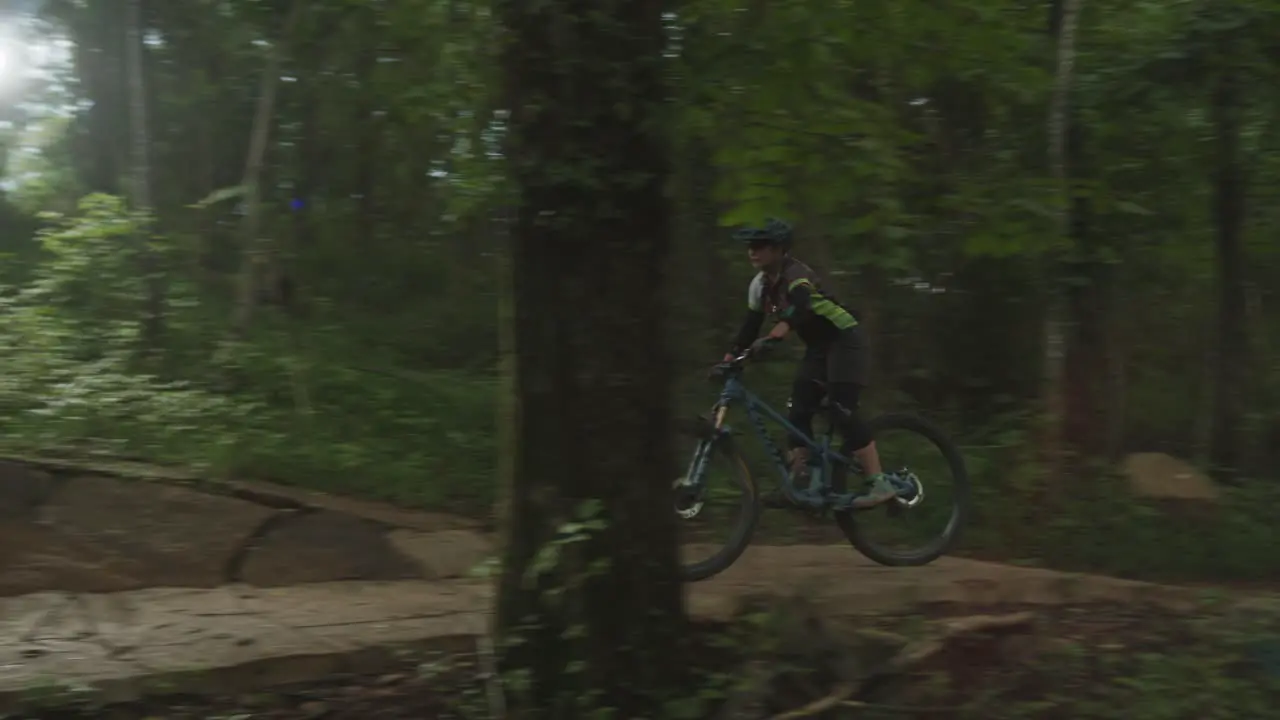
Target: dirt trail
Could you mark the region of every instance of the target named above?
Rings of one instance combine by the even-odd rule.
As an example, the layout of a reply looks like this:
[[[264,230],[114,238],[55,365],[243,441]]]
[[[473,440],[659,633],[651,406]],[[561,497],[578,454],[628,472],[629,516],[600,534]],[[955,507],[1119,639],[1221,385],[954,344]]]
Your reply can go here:
[[[125,700],[159,690],[236,694],[257,688],[306,681],[342,672],[372,673],[390,665],[405,644],[444,641],[470,643],[465,637],[484,632],[491,584],[483,579],[452,578],[439,580],[349,581],[266,588],[238,584],[214,588],[154,588],[107,594],[48,592],[0,599],[0,707],[30,696],[31,691],[70,686],[89,687],[110,699]],[[1191,608],[1199,601],[1199,591],[945,558],[926,568],[890,569],[872,565],[844,546],[754,547],[725,575],[688,588],[689,610],[701,618],[726,618],[745,596],[766,592],[807,592],[825,612],[832,615],[901,611],[921,603],[1049,605],[1102,602],[1150,603]],[[1260,596],[1248,602],[1272,602]]]
[[[206,482],[172,477],[129,479],[74,467],[38,467],[0,462],[0,709],[37,689],[84,686],[119,700],[161,689],[230,692],[312,679],[338,672],[378,672],[404,644],[465,638],[484,631],[491,584],[472,570],[492,553],[489,538],[463,520],[260,484]],[[1201,600],[1204,591],[951,558],[920,568],[893,569],[874,565],[845,545],[754,546],[722,576],[688,587],[688,606],[697,617],[728,618],[743,597],[765,593],[804,593],[831,615],[901,611],[920,604],[1049,605],[1102,602],[1146,603],[1189,608]],[[1254,595],[1247,602],[1272,602],[1269,596]]]

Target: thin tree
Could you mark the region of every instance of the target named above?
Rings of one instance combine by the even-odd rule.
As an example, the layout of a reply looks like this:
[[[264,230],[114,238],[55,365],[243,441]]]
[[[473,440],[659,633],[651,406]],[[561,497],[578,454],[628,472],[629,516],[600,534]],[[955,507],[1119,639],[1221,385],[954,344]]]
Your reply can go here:
[[[1213,405],[1209,457],[1216,474],[1223,480],[1237,480],[1240,467],[1240,430],[1249,364],[1249,340],[1245,235],[1248,177],[1241,147],[1246,93],[1240,48],[1247,44],[1247,38],[1237,29],[1214,34],[1215,60],[1211,77],[1210,117],[1213,129],[1212,178],[1212,210],[1217,277],[1217,339],[1213,370]],[[1231,4],[1209,7],[1231,20]]]
[[[234,335],[243,335],[248,329],[256,306],[259,286],[268,267],[271,248],[259,238],[261,222],[261,200],[260,179],[275,114],[275,102],[280,82],[280,70],[286,50],[301,16],[304,3],[300,0],[293,0],[280,36],[269,48],[265,67],[260,82],[258,101],[249,140],[241,186],[244,202],[244,214],[241,232],[242,256],[237,286],[235,308],[231,326]]]
[[[1062,470],[1063,452],[1063,431],[1066,385],[1065,380],[1066,332],[1069,310],[1066,296],[1059,277],[1063,263],[1059,247],[1070,242],[1071,214],[1070,170],[1068,166],[1068,147],[1070,111],[1069,103],[1076,53],[1076,31],[1082,0],[1055,0],[1050,26],[1054,36],[1056,51],[1053,88],[1047,121],[1048,157],[1051,177],[1056,191],[1054,223],[1054,248],[1050,251],[1046,275],[1048,299],[1044,329],[1045,355],[1044,383],[1047,417],[1043,447],[1045,458],[1055,473]]]
[[[144,58],[145,33],[142,0],[128,0],[126,8],[127,16],[125,25],[127,53],[126,60],[128,79],[130,142],[130,189],[134,210],[146,216],[153,211],[151,184],[150,144]],[[150,226],[144,225],[138,229],[137,248],[139,271],[143,276],[146,293],[144,303],[141,340],[144,352],[157,350],[163,330],[166,288],[164,275],[157,256],[150,244]]]

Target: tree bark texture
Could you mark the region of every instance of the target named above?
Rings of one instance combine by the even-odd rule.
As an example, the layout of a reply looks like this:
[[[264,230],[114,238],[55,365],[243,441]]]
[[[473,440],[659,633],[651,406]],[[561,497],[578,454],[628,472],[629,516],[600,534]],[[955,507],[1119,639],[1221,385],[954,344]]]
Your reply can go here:
[[[650,716],[664,689],[680,679],[683,614],[675,518],[671,505],[670,364],[666,327],[664,265],[669,251],[670,213],[664,191],[670,169],[662,121],[664,99],[662,5],[654,0],[503,0],[497,10],[503,33],[502,66],[507,105],[511,110],[508,153],[517,197],[511,245],[516,393],[511,471],[497,612],[501,660],[512,717],[583,717],[590,707],[617,707],[620,717]],[[566,525],[577,516],[600,522],[599,528]]]

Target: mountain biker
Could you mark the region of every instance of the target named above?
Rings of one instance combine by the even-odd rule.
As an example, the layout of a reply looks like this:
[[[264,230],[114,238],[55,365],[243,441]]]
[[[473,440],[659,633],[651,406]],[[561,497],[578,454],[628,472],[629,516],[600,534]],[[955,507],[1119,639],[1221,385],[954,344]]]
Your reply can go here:
[[[807,348],[795,375],[788,421],[811,438],[814,417],[826,392],[833,406],[837,404],[846,411],[837,413],[842,455],[857,457],[866,472],[867,487],[854,501],[854,508],[874,507],[893,498],[897,493],[884,476],[871,431],[857,413],[862,389],[866,384],[867,352],[864,335],[854,316],[825,291],[813,269],[791,255],[792,229],[787,222],[770,218],[762,228],[740,228],[732,236],[747,246],[750,263],[759,271],[748,287],[748,312],[725,362],[750,349],[753,355],[762,352],[769,344],[781,340],[794,330]],[[808,475],[810,449],[791,437],[789,458],[794,486],[801,487]],[[774,508],[790,504],[783,492],[775,491],[762,498],[762,504]],[[758,337],[767,314],[775,315],[779,320],[765,337]]]

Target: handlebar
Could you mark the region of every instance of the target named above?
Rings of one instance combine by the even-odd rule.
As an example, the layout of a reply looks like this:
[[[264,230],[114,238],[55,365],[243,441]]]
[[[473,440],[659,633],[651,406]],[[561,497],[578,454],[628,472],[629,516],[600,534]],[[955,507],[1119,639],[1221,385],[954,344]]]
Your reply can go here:
[[[717,378],[722,377],[731,372],[740,369],[747,361],[752,359],[755,354],[749,346],[748,348],[738,355],[730,360],[719,363],[712,367],[712,376]],[[769,338],[767,342],[770,346],[780,341],[780,338]]]

